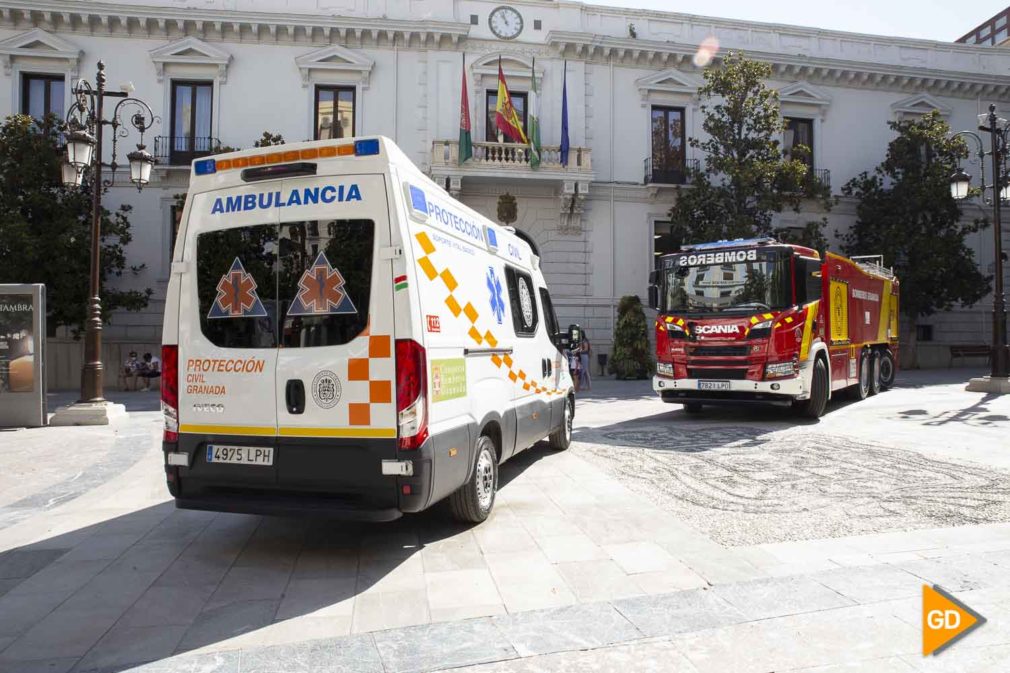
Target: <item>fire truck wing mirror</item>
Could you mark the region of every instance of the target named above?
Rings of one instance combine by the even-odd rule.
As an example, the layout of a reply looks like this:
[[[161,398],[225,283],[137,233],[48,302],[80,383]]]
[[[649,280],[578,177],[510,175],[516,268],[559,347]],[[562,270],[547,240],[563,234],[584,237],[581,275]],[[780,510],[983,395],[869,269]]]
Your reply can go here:
[[[659,311],[660,310],[659,301],[659,290],[658,286],[654,284],[650,284],[648,288],[648,300],[650,308]]]
[[[803,305],[822,298],[822,261],[814,259],[803,258],[799,267],[802,273],[802,277],[797,279],[797,297]]]

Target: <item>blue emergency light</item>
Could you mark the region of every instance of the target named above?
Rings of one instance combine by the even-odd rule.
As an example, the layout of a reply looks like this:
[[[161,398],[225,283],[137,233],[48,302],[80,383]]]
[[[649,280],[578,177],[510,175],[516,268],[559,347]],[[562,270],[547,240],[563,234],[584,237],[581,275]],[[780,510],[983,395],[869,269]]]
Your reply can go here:
[[[378,155],[380,150],[378,139],[366,139],[364,140],[358,140],[354,142],[355,154],[357,156]]]
[[[775,238],[765,237],[760,238],[725,240],[705,243],[684,245],[680,247],[682,251],[697,251],[711,249],[721,249],[767,245],[776,243]]]
[[[195,175],[207,175],[216,173],[216,161],[213,159],[204,159],[195,162],[193,166]]]

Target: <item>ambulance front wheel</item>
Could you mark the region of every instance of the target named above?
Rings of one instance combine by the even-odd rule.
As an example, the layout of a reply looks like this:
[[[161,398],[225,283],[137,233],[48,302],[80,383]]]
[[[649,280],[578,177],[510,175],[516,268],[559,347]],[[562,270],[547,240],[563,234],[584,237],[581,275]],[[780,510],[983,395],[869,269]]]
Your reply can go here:
[[[570,398],[565,402],[564,411],[563,425],[556,431],[550,434],[548,441],[550,448],[554,450],[559,451],[568,449],[571,443],[573,422],[573,409],[574,401]]]
[[[457,520],[469,523],[480,523],[487,519],[493,506],[498,484],[498,464],[494,442],[488,437],[483,435],[478,438],[476,445],[476,460],[475,467],[468,481],[449,497],[450,507],[453,515]]]
[[[896,373],[894,358],[892,354],[889,350],[883,350],[880,354],[879,368],[880,386],[880,390],[887,390],[893,386]]]

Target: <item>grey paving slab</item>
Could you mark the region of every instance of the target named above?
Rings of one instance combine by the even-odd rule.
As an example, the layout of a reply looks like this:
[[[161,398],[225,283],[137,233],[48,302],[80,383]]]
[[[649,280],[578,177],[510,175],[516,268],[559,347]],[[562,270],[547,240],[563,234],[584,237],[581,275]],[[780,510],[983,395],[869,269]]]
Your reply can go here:
[[[967,647],[969,641],[965,640],[960,648],[957,644],[934,657],[921,657],[907,656],[903,658],[905,662],[913,666],[914,670],[926,673],[1006,673],[1010,668],[1010,645],[997,646],[981,648]]]
[[[75,657],[65,658],[48,658],[29,661],[6,661],[0,656],[0,673],[68,673],[79,659]]]
[[[168,657],[173,653],[186,631],[187,626],[149,626],[141,627],[124,625],[113,626],[102,638],[81,660],[73,669],[73,673],[114,673],[130,667]]]
[[[179,652],[195,649],[231,638],[271,624],[279,604],[278,600],[252,600],[233,603],[202,612],[188,629],[178,647]]]
[[[456,673],[463,671],[470,673],[611,673],[619,672],[636,673],[698,673],[696,669],[673,644],[666,640],[648,641],[585,651],[563,652],[540,656],[527,657],[471,667],[451,669]]]
[[[489,619],[483,618],[448,624],[432,624],[374,633],[373,637],[384,667],[388,673],[406,673],[416,671],[427,671],[440,668],[478,664],[516,657],[516,651],[502,636]]]
[[[43,619],[66,599],[66,594],[61,592],[20,595],[8,594],[0,598],[0,637],[18,636]]]
[[[640,631],[647,636],[658,636],[712,628],[747,621],[742,613],[710,590],[698,589],[669,594],[645,596],[614,601],[613,606]]]
[[[9,592],[13,588],[18,585],[22,581],[19,579],[2,579],[0,582],[0,597]]]
[[[804,577],[789,577],[719,585],[710,591],[736,608],[749,620],[763,619],[801,613],[806,613],[855,605],[854,601],[814,580]]]
[[[0,554],[0,579],[25,579],[38,572],[66,553],[69,549],[42,549],[38,550],[12,550]]]
[[[39,593],[62,593],[68,596],[78,590],[89,582],[110,564],[109,560],[60,560],[51,564],[31,577],[23,581],[7,593],[12,596]]]
[[[493,618],[492,622],[521,657],[540,655],[569,650],[591,649],[642,638],[643,634],[634,625],[609,603],[596,603],[569,606],[558,608],[517,613]]]
[[[919,560],[896,564],[903,570],[917,576],[927,583],[940,585],[949,591],[968,591],[1010,585],[1010,573],[1006,567],[1001,567],[980,556],[968,555]]]
[[[313,641],[298,644],[246,650],[241,654],[241,673],[276,673],[280,671],[287,673],[384,673],[383,664],[371,636],[350,636],[345,638]]]
[[[351,577],[334,577],[330,578],[292,579],[284,591],[282,600],[275,619],[287,619],[309,614],[320,616],[352,616],[355,593],[355,579]]]
[[[147,589],[141,597],[123,614],[122,622],[136,627],[153,626],[182,626],[191,624],[199,614],[215,589],[215,585],[170,587],[154,585]]]
[[[859,603],[869,603],[890,600],[919,595],[921,591],[922,579],[908,572],[887,564],[879,564],[870,566],[854,566],[810,574],[810,578]]]
[[[211,609],[232,603],[255,600],[280,600],[290,579],[290,570],[270,567],[254,567],[248,566],[230,568],[209,600],[207,607]]]
[[[241,653],[237,651],[176,656],[129,669],[131,673],[240,673]]]

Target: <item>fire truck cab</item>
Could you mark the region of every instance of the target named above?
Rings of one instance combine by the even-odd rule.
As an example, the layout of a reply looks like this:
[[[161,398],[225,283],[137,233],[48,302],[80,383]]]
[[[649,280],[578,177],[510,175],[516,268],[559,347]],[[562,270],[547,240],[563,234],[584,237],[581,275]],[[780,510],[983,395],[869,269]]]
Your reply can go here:
[[[657,372],[652,385],[665,402],[683,404],[687,412],[699,412],[704,405],[754,402],[791,404],[800,415],[819,418],[833,393],[848,388],[860,400],[892,385],[898,364],[898,280],[877,258],[846,258],[829,252],[824,259],[813,249],[764,238],[726,241],[685,246],[679,253],[663,256],[650,284],[650,305],[658,312],[656,323]]]

